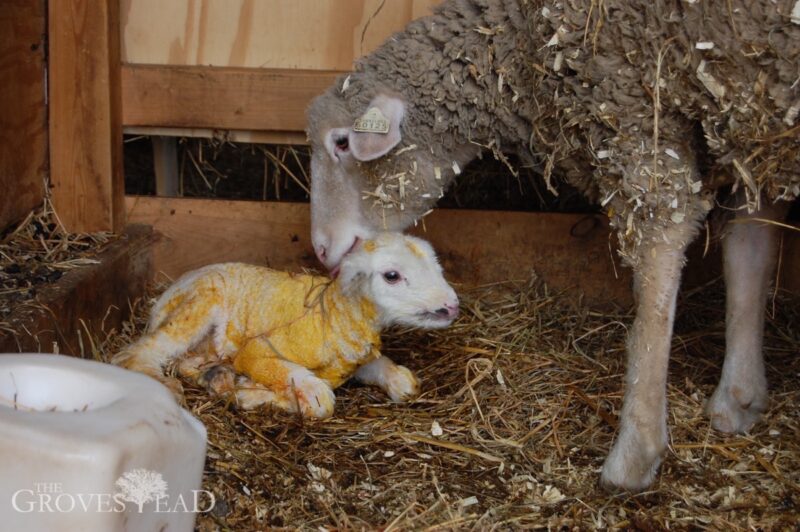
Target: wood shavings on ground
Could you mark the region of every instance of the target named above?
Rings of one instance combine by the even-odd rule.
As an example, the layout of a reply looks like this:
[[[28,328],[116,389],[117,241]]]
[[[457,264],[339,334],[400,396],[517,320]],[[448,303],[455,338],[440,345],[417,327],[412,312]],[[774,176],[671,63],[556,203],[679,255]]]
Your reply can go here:
[[[386,335],[385,354],[413,369],[422,380],[422,396],[407,405],[392,405],[379,390],[350,383],[338,390],[335,417],[324,421],[310,421],[280,412],[237,410],[233,404],[186,382],[186,406],[209,427],[209,444],[204,486],[218,497],[214,511],[198,516],[198,530],[252,530],[276,527],[310,530],[355,529],[415,530],[555,529],[663,529],[795,530],[800,511],[800,304],[780,295],[774,301],[777,313],[768,317],[765,345],[771,400],[769,413],[748,435],[727,436],[712,430],[702,410],[719,378],[724,349],[724,296],[719,281],[680,300],[669,382],[671,446],[655,486],[644,494],[607,494],[598,487],[599,468],[611,444],[622,400],[625,334],[632,317],[628,312],[595,312],[559,299],[534,281],[505,283],[461,291],[463,314],[451,328],[435,332],[393,331]],[[105,359],[141,333],[149,305],[140,300],[132,306],[135,318],[116,334],[98,334],[91,357]]]

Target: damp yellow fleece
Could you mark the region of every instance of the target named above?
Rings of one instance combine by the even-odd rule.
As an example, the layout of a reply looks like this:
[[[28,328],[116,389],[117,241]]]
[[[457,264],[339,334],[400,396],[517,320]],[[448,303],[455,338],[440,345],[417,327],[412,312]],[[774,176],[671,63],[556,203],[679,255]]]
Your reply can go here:
[[[375,306],[364,297],[353,298],[343,294],[339,282],[320,276],[286,273],[246,264],[230,263],[206,267],[179,281],[162,296],[153,312],[149,333],[129,348],[127,367],[157,376],[162,374],[162,366],[168,359],[180,355],[210,333],[217,357],[231,357],[235,369],[257,382],[272,386],[289,383],[287,365],[272,363],[276,360],[286,361],[305,367],[334,388],[339,386],[353,374],[358,367],[380,356],[380,325]]]

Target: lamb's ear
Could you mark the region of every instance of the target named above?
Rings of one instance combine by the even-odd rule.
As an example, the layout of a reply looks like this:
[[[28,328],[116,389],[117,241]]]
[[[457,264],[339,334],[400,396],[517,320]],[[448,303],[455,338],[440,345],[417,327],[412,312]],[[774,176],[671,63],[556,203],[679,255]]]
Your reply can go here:
[[[366,259],[363,257],[348,255],[342,261],[339,276],[339,283],[345,293],[351,294],[357,292],[361,289],[363,283],[367,281],[369,277],[369,265]]]
[[[386,154],[401,141],[400,126],[405,114],[405,105],[399,98],[383,95],[379,95],[373,99],[365,113],[355,121],[349,136],[349,148],[354,157],[361,161],[368,161],[376,159]]]

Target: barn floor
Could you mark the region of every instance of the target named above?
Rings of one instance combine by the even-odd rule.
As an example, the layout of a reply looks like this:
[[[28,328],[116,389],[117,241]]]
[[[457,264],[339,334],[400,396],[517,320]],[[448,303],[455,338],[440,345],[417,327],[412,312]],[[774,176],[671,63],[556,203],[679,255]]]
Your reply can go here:
[[[711,429],[702,409],[719,376],[724,347],[721,281],[682,297],[669,380],[671,447],[653,490],[639,495],[603,493],[597,484],[600,467],[612,440],[621,398],[625,329],[632,317],[626,313],[600,314],[559,298],[532,280],[461,291],[464,312],[452,328],[438,332],[397,331],[387,336],[386,354],[415,370],[422,379],[423,395],[408,405],[393,405],[378,390],[351,384],[339,390],[335,417],[325,421],[304,421],[281,412],[244,412],[186,382],[186,406],[209,427],[209,445],[204,487],[213,491],[218,500],[213,512],[198,517],[198,530],[252,530],[272,527],[311,529],[475,529],[544,528],[559,529],[622,528],[633,529],[796,530],[800,511],[800,304],[780,296],[771,302],[765,339],[772,408],[750,435],[726,436]],[[135,318],[120,330],[97,335],[91,355],[102,360],[142,331],[148,303],[140,301],[134,306]]]

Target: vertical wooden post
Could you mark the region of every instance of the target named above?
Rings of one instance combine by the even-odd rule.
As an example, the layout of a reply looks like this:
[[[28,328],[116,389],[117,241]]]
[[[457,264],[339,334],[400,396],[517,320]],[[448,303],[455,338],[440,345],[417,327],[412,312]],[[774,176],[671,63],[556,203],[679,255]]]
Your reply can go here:
[[[119,0],[49,0],[48,26],[49,30],[49,101],[50,165],[53,203],[67,230],[79,232],[109,230],[120,231],[124,224],[124,182],[122,158],[120,63]]]
[[[153,154],[156,183],[156,195],[160,197],[179,197],[180,191],[177,145],[177,138],[168,136],[151,136],[153,147]]]

